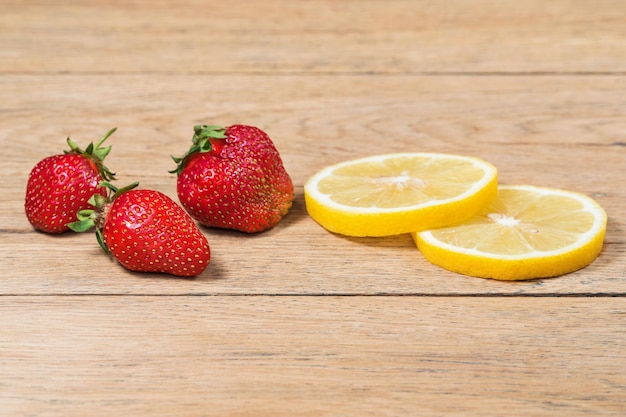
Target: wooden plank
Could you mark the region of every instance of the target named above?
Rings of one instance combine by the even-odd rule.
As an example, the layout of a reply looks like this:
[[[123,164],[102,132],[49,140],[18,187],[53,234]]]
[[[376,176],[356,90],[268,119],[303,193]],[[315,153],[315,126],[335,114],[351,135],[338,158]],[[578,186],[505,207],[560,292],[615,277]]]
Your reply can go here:
[[[73,75],[62,76],[6,75],[0,79],[0,126],[5,126],[0,137],[0,175],[4,178],[0,208],[0,294],[24,294],[128,293],[133,294],[480,294],[626,294],[625,236],[626,200],[624,161],[626,126],[622,114],[626,104],[626,79],[622,77],[478,77],[352,76],[330,77],[285,76]],[[561,278],[520,283],[506,283],[462,277],[430,265],[420,256],[408,235],[376,239],[343,238],[326,232],[306,215],[302,187],[308,177],[327,164],[366,155],[402,151],[429,151],[465,154],[485,158],[500,168],[500,181],[563,188],[590,194],[605,208],[610,216],[604,254],[588,268]],[[166,172],[174,167],[169,155],[180,155],[189,144],[194,123],[230,124],[239,122],[258,125],[272,135],[296,184],[296,200],[289,216],[274,230],[255,236],[204,229],[213,249],[213,263],[203,276],[193,281],[127,273],[101,253],[92,236],[48,236],[33,232],[23,213],[23,198],[28,172],[40,158],[63,150],[67,135],[82,143],[96,139],[114,125],[120,128],[109,141],[114,147],[107,163],[118,175],[120,185],[139,180],[143,187],[159,189],[176,199],[175,178]]]
[[[542,416],[623,415],[626,411],[626,349],[624,339],[626,299],[560,298],[296,297],[3,297],[0,301],[0,402],[4,416],[41,415],[52,416],[115,415],[326,416],[465,415],[498,416],[505,414]]]
[[[626,68],[626,3],[622,0],[552,0],[507,0],[495,2],[488,0],[449,1],[334,1],[296,2],[285,0],[252,3],[244,0],[218,1],[191,0],[179,1],[163,0],[151,2],[99,0],[82,1],[6,0],[0,4],[0,72],[68,72],[283,73],[346,73],[568,72],[625,72]]]
[[[4,0],[0,5],[0,291],[0,416],[218,415],[223,416],[350,416],[443,415],[620,416],[626,414],[626,233],[625,145],[626,71],[626,2],[622,0],[571,0],[363,1],[343,0],[247,2],[139,0]],[[346,238],[327,233],[306,215],[302,189],[307,178],[326,164],[377,153],[402,151],[452,152],[482,157],[498,165],[503,183],[525,183],[570,189],[592,195],[610,214],[604,253],[589,268],[558,278],[513,284],[451,274],[425,262],[407,235],[375,239]],[[194,123],[246,123],[260,126],[273,137],[297,188],[293,211],[274,230],[255,236],[204,229],[214,251],[211,267],[196,280],[127,272],[102,254],[91,235],[49,236],[33,232],[22,211],[28,170],[42,157],[62,151],[67,135],[82,143],[98,138],[112,126],[118,126],[109,163],[123,183],[136,180],[176,198],[170,155],[181,154],[189,143]]]

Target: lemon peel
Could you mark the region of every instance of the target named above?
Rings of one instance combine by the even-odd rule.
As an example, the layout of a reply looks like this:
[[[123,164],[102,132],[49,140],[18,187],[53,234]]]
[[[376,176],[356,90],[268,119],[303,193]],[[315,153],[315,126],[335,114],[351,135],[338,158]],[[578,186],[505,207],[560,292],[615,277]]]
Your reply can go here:
[[[378,155],[347,161],[324,168],[309,179],[304,188],[306,209],[312,218],[329,231],[350,236],[384,236],[407,233],[444,226],[470,218],[491,201],[497,193],[497,169],[491,164],[479,158],[441,153],[398,153]]]
[[[522,280],[557,276],[576,271],[588,265],[596,259],[601,252],[606,231],[607,215],[600,205],[588,196],[570,191],[523,185],[500,185],[497,197],[479,213],[468,220],[452,226],[412,233],[414,241],[425,258],[432,263],[448,270],[471,276],[504,280]]]

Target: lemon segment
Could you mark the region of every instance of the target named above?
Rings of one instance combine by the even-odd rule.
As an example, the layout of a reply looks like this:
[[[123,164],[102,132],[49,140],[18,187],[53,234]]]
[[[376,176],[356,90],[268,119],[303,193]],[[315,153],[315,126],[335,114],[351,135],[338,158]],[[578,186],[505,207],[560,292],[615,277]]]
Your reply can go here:
[[[604,210],[592,199],[584,195],[568,191],[530,186],[510,185],[500,185],[497,197],[479,213],[470,219],[452,226],[413,233],[415,243],[425,258],[434,264],[454,272],[477,277],[505,280],[520,280],[551,277],[561,275],[581,269],[594,261],[601,252],[606,230],[607,216]]]
[[[444,226],[470,218],[492,200],[497,193],[497,171],[494,166],[478,158],[436,153],[400,153],[373,156],[332,165],[318,172],[307,181],[304,188],[306,208],[312,218],[329,231],[350,236],[385,236],[406,233]]]

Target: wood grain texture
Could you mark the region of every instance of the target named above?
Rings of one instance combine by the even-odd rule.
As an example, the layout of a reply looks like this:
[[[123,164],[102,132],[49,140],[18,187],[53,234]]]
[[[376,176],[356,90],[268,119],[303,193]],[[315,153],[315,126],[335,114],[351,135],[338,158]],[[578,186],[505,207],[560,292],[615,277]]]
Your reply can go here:
[[[224,2],[196,0],[107,1],[97,0],[82,1],[4,0],[0,6],[0,71],[69,72],[282,73],[329,73],[512,72],[626,72],[626,13],[624,0],[562,0],[492,1],[488,0],[434,1],[319,0],[314,2],[296,2],[284,0],[252,4],[244,0]]]
[[[136,0],[4,0],[0,5],[0,244],[0,416],[353,416],[455,415],[470,416],[621,416],[626,414],[626,171],[626,3],[622,0],[487,1],[371,0],[268,1]],[[327,232],[306,215],[302,186],[311,175],[328,164],[371,154],[406,151],[450,152],[480,157],[497,165],[501,183],[548,186],[582,192],[596,199],[610,215],[604,251],[590,267],[562,277],[524,282],[502,282],[465,277],[432,266],[422,258],[408,235],[374,239],[341,237]],[[52,236],[34,232],[22,211],[27,174],[40,158],[63,151],[66,136],[85,144],[117,125],[108,162],[122,185],[137,180],[177,199],[170,155],[181,155],[189,145],[193,124],[254,124],[271,134],[297,189],[293,210],[275,229],[258,235],[203,229],[212,246],[213,262],[196,280],[128,272],[103,255],[91,234]]]
[[[516,415],[620,415],[624,410],[623,395],[626,384],[626,352],[623,347],[626,301],[622,298],[607,299],[601,304],[593,299],[529,299],[382,297],[83,297],[21,297],[0,302],[0,330],[12,338],[0,338],[2,385],[0,400],[8,414],[57,416],[108,415],[330,416],[467,415],[501,416],[514,409]],[[603,326],[583,327],[579,324],[601,322]]]

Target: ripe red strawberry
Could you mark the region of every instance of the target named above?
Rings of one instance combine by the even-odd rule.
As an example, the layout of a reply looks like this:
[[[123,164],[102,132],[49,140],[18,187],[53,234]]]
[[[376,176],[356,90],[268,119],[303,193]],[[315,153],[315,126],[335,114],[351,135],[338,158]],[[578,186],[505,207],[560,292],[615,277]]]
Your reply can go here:
[[[266,133],[255,127],[243,125],[235,125],[227,127],[200,125],[194,127],[193,145],[185,155],[179,158],[173,157],[178,166],[172,173],[177,173],[177,194],[182,205],[189,214],[203,225],[220,228],[233,229],[251,233],[263,231],[276,225],[288,211],[292,205],[294,194],[292,181],[285,169],[279,154],[272,141]]]
[[[113,127],[95,146],[92,142],[84,151],[68,137],[67,142],[71,149],[63,154],[48,157],[37,163],[30,173],[26,189],[25,204],[25,212],[30,223],[38,230],[49,233],[61,233],[69,230],[67,224],[76,220],[76,213],[80,210],[90,207],[87,202],[92,195],[97,192],[105,195],[105,190],[99,187],[100,182],[113,180],[115,175],[102,164],[105,158],[111,150],[111,146],[101,148],[102,143],[117,129]]]
[[[138,183],[134,183],[120,190],[105,182],[111,196],[103,197],[97,192],[90,201],[96,210],[84,210],[79,213],[79,221],[70,224],[71,229],[78,232],[86,231],[95,225],[98,241],[104,250],[112,255],[123,266],[129,270],[143,272],[159,272],[188,277],[196,276],[204,271],[210,260],[210,250],[208,241],[187,213],[173,200],[159,191],[142,189],[134,190]]]

